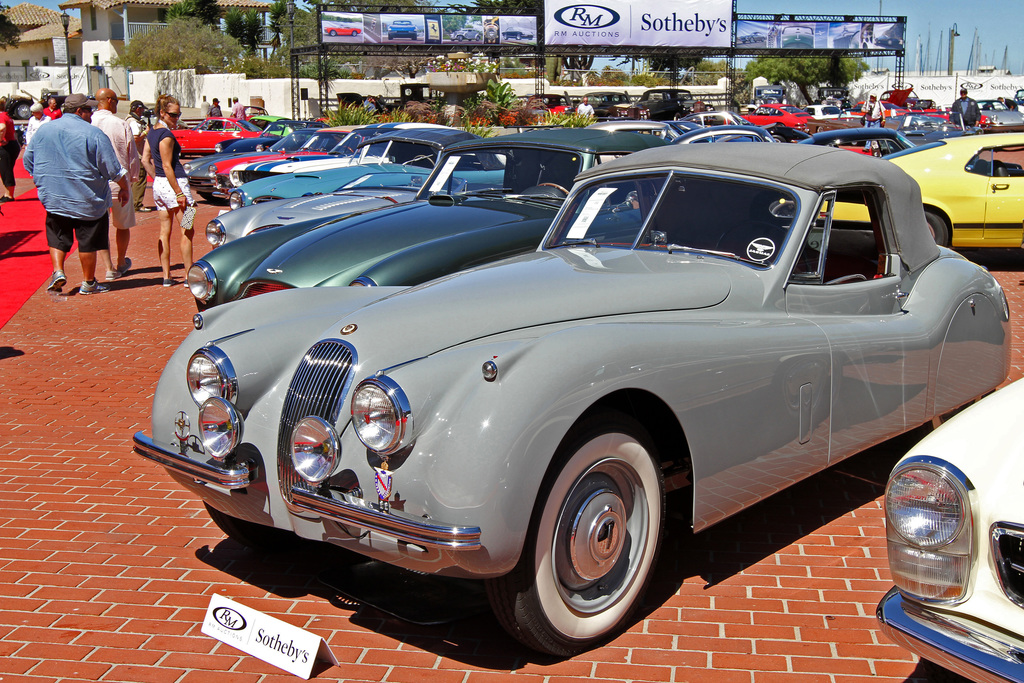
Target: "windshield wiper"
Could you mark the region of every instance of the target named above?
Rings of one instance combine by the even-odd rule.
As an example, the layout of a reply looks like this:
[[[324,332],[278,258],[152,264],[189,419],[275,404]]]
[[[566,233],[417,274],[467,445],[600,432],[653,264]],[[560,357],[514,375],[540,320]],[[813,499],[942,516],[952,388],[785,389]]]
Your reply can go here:
[[[457,194],[465,196],[502,196],[512,191],[512,188],[488,188],[486,189],[482,189],[463,191],[456,192]]]
[[[553,246],[553,248],[571,246],[589,245],[596,247],[600,246],[595,238],[587,238],[586,239],[568,240],[563,241]]]
[[[681,245],[672,243],[666,246],[667,253],[671,254],[676,251],[681,251],[691,253],[695,253],[704,254],[727,257],[736,259],[740,259],[742,258],[735,253],[724,251],[705,249]]]

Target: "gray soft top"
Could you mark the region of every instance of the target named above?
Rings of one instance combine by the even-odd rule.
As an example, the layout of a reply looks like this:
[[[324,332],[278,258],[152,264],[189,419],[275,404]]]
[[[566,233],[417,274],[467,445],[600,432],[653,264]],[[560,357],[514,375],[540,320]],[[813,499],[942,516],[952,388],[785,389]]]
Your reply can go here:
[[[808,145],[784,144],[761,144],[734,142],[696,145],[670,145],[637,152],[597,166],[578,175],[577,182],[590,180],[606,174],[630,171],[652,171],[660,169],[694,169],[725,172],[772,180],[818,192],[868,185],[878,186],[883,190],[894,227],[896,246],[906,266],[913,272],[939,256],[939,250],[925,220],[920,188],[916,181],[900,168],[888,161],[841,149]]]

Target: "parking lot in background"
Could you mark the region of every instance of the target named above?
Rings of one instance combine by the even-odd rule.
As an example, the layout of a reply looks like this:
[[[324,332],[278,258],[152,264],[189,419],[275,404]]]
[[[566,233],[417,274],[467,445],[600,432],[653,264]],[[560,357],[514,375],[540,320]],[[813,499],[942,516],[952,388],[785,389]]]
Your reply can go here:
[[[665,542],[647,601],[630,630],[605,646],[564,661],[545,658],[513,642],[487,610],[442,626],[416,627],[345,600],[317,579],[322,572],[362,560],[337,548],[309,542],[279,557],[257,554],[227,540],[206,515],[201,503],[175,484],[161,468],[131,453],[131,434],[148,428],[153,389],[168,357],[190,330],[195,304],[184,286],[162,287],[156,252],[158,218],[149,212],[132,232],[133,270],[104,296],[53,296],[40,288],[0,332],[0,504],[6,512],[0,520],[0,681],[287,681],[292,676],[199,632],[210,595],[219,594],[325,637],[341,665],[313,669],[320,680],[481,682],[589,679],[613,681],[924,681],[914,657],[882,637],[874,619],[875,604],[891,585],[886,562],[881,496],[889,469],[914,440],[906,436],[857,455],[695,536],[688,530],[686,493],[670,494]],[[964,254],[991,269],[1007,292],[1013,324],[1013,380],[1023,376],[1024,251],[979,249]],[[208,250],[202,229],[219,208],[202,204],[196,220],[196,258]],[[82,280],[76,256],[68,259],[68,293]],[[177,232],[171,239],[173,259],[177,259]],[[181,282],[181,265],[171,273]]]

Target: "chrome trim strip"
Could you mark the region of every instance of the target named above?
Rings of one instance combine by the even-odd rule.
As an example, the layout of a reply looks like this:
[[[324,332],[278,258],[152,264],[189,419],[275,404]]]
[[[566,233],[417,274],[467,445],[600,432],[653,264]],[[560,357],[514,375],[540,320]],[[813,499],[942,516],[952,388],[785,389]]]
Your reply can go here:
[[[445,548],[453,550],[476,550],[481,548],[480,539],[481,532],[479,527],[450,526],[432,523],[420,518],[412,518],[392,509],[389,513],[383,513],[367,505],[363,500],[344,494],[337,494],[340,498],[327,499],[301,486],[293,486],[291,490],[292,506],[298,509],[313,512],[323,518],[395,537],[399,540],[420,546]]]
[[[987,683],[1004,683],[1008,681],[1024,681],[1024,642],[1002,633],[999,637],[966,626],[928,608],[906,599],[893,587],[883,598],[877,607],[876,616],[885,635],[895,643],[923,658],[975,681]]]
[[[1024,607],[1024,594],[1015,588],[1014,584],[1019,583],[1012,580],[1011,571],[1019,577],[1024,574],[1024,567],[1014,563],[1005,557],[1002,551],[1001,539],[1005,536],[1010,536],[1024,543],[1024,525],[1017,524],[1010,522],[995,522],[990,529],[990,543],[993,563],[996,569],[996,573],[999,585],[1005,596],[1018,607]]]
[[[244,489],[258,476],[258,466],[252,461],[223,467],[197,461],[159,446],[148,436],[140,431],[133,436],[133,449],[135,453],[168,469],[189,476],[200,482],[214,485],[229,489]]]

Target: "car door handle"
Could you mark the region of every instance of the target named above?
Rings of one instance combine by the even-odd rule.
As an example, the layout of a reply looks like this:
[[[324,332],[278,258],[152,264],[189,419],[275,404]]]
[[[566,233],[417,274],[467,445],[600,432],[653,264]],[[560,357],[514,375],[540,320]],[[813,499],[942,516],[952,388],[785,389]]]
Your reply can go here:
[[[994,184],[993,183],[992,188],[993,193],[994,193],[999,190],[1005,190],[1009,188],[1009,184]]]

